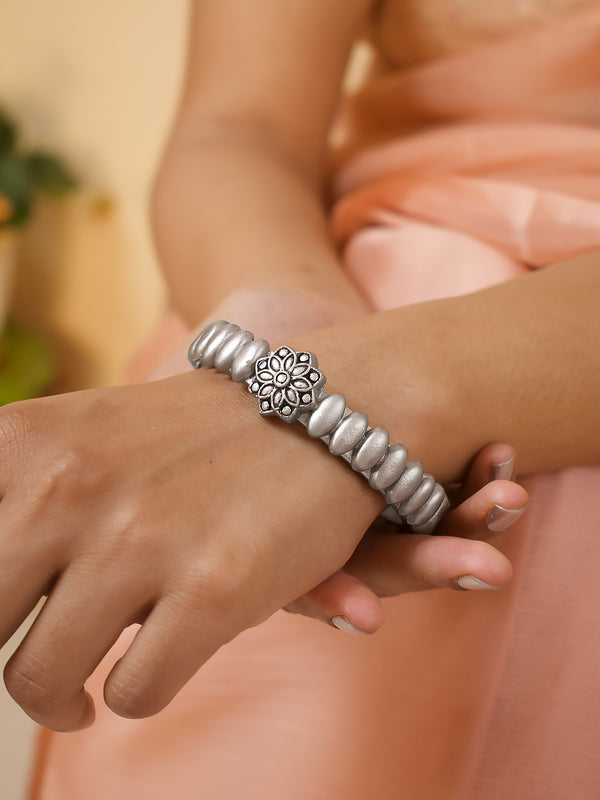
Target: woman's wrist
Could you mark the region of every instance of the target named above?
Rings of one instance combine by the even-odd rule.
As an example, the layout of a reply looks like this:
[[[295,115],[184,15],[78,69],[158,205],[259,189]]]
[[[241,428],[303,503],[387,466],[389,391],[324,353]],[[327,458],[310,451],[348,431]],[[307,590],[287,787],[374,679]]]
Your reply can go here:
[[[600,335],[600,318],[597,312],[600,295],[600,268],[573,261],[464,296],[419,304],[370,315],[353,323],[332,327],[324,337],[318,330],[287,341],[290,346],[315,352],[333,392],[342,392],[351,408],[368,414],[370,425],[381,425],[433,474],[443,483],[460,481],[474,455],[492,441],[507,441],[517,450],[521,472],[538,472],[594,464],[600,460],[600,442],[597,436],[597,409],[600,404],[600,359],[594,344]]]
[[[240,289],[229,294],[203,319],[193,328],[187,328],[180,320],[170,327],[177,327],[179,344],[158,362],[155,358],[153,370],[148,375],[148,367],[135,372],[146,375],[150,381],[184,372],[190,368],[187,358],[187,350],[190,343],[207,323],[220,319],[229,320],[254,333],[256,339],[261,338],[271,342],[281,341],[316,330],[350,322],[368,314],[367,308],[348,304],[335,299],[331,300],[318,294],[304,290],[292,291],[269,288],[257,289]],[[146,365],[152,362],[152,355],[146,348],[141,359]]]
[[[251,289],[242,288],[229,294],[211,311],[210,318],[203,320],[194,329],[198,331],[209,321],[219,318],[234,321],[241,327],[252,331],[256,338],[263,338],[270,341],[303,334],[318,329],[351,322],[367,314],[368,310],[366,306],[350,305],[335,298],[325,297],[318,293],[300,289],[293,291],[267,287]]]
[[[255,339],[252,332],[226,320],[219,320],[208,323],[190,345],[188,359],[195,369],[213,367],[220,371],[228,372],[235,382],[246,382],[249,390],[259,401],[261,415],[275,415],[288,424],[297,420],[306,427],[309,437],[323,439],[332,454],[340,456],[367,479],[371,487],[381,492],[389,506],[385,517],[394,522],[403,520],[417,533],[431,533],[447,509],[448,500],[443,489],[430,474],[425,474],[422,465],[416,460],[408,461],[406,448],[398,444],[390,446],[389,434],[382,426],[369,427],[367,416],[361,412],[353,412],[347,408],[344,396],[338,393],[331,394],[323,388],[328,378],[320,371],[315,354],[291,349],[288,345],[277,346],[271,353],[269,343],[263,339]]]
[[[401,443],[407,448],[410,459],[420,460],[427,472],[433,474],[441,483],[452,483],[461,480],[470,462],[481,446],[479,442],[482,437],[476,422],[459,424],[459,419],[464,413],[466,420],[470,417],[463,394],[464,384],[460,377],[460,359],[454,369],[446,351],[444,340],[453,323],[454,310],[450,307],[429,308],[430,303],[371,315],[358,321],[333,327],[325,334],[320,331],[311,332],[285,340],[291,347],[310,351],[317,355],[320,367],[327,377],[327,391],[343,393],[349,408],[366,413],[371,427],[380,426],[389,431],[391,443]]]

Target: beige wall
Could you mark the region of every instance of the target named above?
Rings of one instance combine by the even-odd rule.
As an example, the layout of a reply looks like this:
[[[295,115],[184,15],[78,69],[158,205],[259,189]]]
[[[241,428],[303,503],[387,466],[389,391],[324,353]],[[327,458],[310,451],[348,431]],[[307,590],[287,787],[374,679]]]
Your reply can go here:
[[[15,303],[15,316],[47,332],[60,354],[63,378],[60,389],[119,382],[124,364],[157,319],[164,300],[164,289],[151,244],[146,213],[149,186],[177,97],[184,52],[188,4],[183,0],[122,0],[99,3],[94,0],[3,0],[0,13],[0,102],[21,120],[28,142],[54,148],[66,156],[82,179],[83,189],[73,201],[52,207],[45,203],[23,243]]]
[[[22,243],[14,315],[47,334],[61,359],[61,379],[58,388],[75,388],[120,382],[124,364],[160,315],[165,293],[149,236],[146,209],[150,182],[176,101],[183,59],[188,3],[182,0],[2,0],[0,11],[0,103],[20,118],[29,143],[54,148],[66,156],[82,179],[83,189],[74,200],[58,206],[45,203]],[[22,800],[35,728],[1,688],[0,693],[0,798]],[[13,640],[0,655],[0,667],[17,644]]]

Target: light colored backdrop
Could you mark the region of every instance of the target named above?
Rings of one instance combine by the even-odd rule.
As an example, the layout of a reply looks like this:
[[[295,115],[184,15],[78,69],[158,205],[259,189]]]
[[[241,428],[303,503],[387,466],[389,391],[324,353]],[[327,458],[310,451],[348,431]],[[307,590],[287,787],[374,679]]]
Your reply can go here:
[[[120,378],[120,370],[157,318],[165,296],[152,248],[146,212],[149,187],[178,95],[184,53],[188,3],[183,0],[123,0],[101,3],[90,0],[4,0],[0,14],[0,102],[22,121],[27,142],[56,149],[68,158],[83,181],[83,190],[76,199],[58,207],[43,204],[34,226],[25,236],[16,301],[16,315],[46,329],[83,370],[83,377],[73,370],[68,374],[74,383],[107,384]]]
[[[0,11],[0,103],[21,120],[28,143],[57,149],[69,159],[85,184],[77,198],[57,208],[45,204],[22,245],[14,314],[46,333],[60,354],[62,364],[62,388],[76,388],[120,382],[123,366],[160,316],[165,291],[153,253],[146,214],[149,186],[176,102],[183,60],[188,3],[182,0],[122,0],[100,3],[90,0],[3,0]],[[0,691],[0,797],[4,800],[22,800],[34,729],[1,686]],[[17,644],[14,640],[0,654],[3,662]]]

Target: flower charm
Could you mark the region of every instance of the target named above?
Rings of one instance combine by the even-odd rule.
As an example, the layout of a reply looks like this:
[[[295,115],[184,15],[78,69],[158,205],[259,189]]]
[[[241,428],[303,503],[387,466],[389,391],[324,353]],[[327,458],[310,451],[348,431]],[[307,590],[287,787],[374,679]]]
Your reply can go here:
[[[293,422],[304,412],[316,408],[318,395],[326,380],[325,376],[317,369],[317,359],[314,354],[306,352],[297,352],[286,346],[281,346],[266,357],[258,360],[255,367],[255,374],[246,380],[250,392],[258,397],[261,414],[276,414],[285,422]]]

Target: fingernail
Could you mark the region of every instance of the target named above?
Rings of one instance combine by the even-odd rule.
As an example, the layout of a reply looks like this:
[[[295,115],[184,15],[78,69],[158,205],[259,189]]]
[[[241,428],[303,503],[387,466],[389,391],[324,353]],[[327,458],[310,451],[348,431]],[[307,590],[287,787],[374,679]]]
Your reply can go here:
[[[492,466],[491,470],[492,480],[512,480],[514,473],[514,468],[515,462],[514,456],[506,461]]]
[[[502,532],[506,530],[515,522],[519,519],[524,512],[526,508],[514,509],[507,509],[499,505],[494,505],[486,517],[486,525],[489,530],[493,532]]]
[[[460,589],[467,590],[496,590],[503,587],[490,585],[472,575],[467,575],[458,577],[455,582]]]
[[[365,632],[358,629],[344,616],[337,615],[331,618],[330,622],[333,626],[342,631],[357,634],[361,634],[366,635]]]

